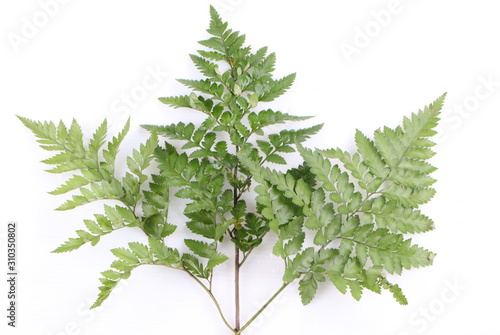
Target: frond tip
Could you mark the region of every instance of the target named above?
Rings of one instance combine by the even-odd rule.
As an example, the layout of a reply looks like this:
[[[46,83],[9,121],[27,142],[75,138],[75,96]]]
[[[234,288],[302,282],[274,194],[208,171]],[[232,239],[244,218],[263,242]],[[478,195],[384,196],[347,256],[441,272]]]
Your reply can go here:
[[[447,92],[444,93],[432,103],[427,108],[429,112],[433,113],[437,113],[441,111],[444,104],[445,99],[447,94]]]

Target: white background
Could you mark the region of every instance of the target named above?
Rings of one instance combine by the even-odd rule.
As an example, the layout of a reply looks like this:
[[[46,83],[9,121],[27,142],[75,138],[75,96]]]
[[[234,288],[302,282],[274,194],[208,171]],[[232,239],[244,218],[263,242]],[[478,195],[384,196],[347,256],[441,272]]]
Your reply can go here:
[[[500,334],[497,281],[499,221],[498,217],[498,136],[500,97],[500,60],[498,7],[494,1],[381,0],[359,1],[228,0],[144,1],[25,1],[1,2],[0,123],[1,162],[1,264],[5,264],[5,225],[10,219],[19,222],[19,272],[18,329],[6,327],[6,281],[0,280],[1,334],[65,335],[138,334],[228,334],[206,294],[183,274],[152,267],[139,268],[102,309],[87,311],[97,294],[99,272],[107,269],[113,258],[108,249],[144,239],[136,230],[120,231],[104,238],[97,247],[85,246],[73,253],[58,255],[49,252],[83,226],[82,220],[103,209],[100,203],[67,212],[52,211],[68,197],[47,195],[64,180],[64,176],[46,174],[40,161],[50,154],[37,147],[33,135],[15,118],[15,114],[38,120],[78,119],[88,136],[106,116],[116,132],[131,115],[132,128],[122,153],[128,153],[133,144],[148,137],[138,126],[145,123],[166,124],[180,120],[200,120],[193,112],[169,109],[155,98],[187,92],[173,79],[198,77],[187,55],[200,48],[195,42],[207,37],[209,3],[216,4],[230,26],[247,34],[247,42],[255,47],[267,46],[278,55],[277,76],[298,72],[296,85],[272,106],[297,115],[316,115],[314,122],[325,122],[324,130],[306,145],[324,148],[339,146],[352,151],[354,129],[370,133],[382,125],[396,126],[404,115],[414,112],[448,91],[434,164],[437,168],[436,197],[422,209],[437,222],[434,232],[415,237],[416,242],[438,253],[433,267],[413,270],[396,279],[410,300],[410,306],[400,306],[387,294],[366,293],[360,303],[339,293],[329,284],[321,287],[314,302],[302,308],[296,286],[291,286],[249,330],[247,335],[320,333],[349,335]],[[243,319],[247,319],[280,284],[282,264],[270,251],[273,242],[271,237],[245,266],[242,279]],[[218,267],[216,291],[232,323],[231,265]],[[126,95],[133,99],[126,105]]]

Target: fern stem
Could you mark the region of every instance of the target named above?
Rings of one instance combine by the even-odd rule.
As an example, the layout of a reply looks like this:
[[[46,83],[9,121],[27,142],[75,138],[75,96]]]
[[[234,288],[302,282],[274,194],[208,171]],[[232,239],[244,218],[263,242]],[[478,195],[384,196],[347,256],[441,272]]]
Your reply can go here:
[[[235,302],[235,331],[239,331],[240,327],[240,266],[241,268],[240,259],[240,251],[237,245],[235,243],[235,257],[234,264],[235,270],[234,268],[235,274],[235,298],[234,296]],[[233,190],[233,207],[236,208],[240,195],[238,195],[238,187],[234,185]],[[234,169],[233,177],[236,182],[238,175],[238,171],[239,165],[238,167],[238,163]],[[236,155],[239,150],[239,146],[235,147]]]
[[[218,301],[210,289],[209,289],[195,276],[189,271],[186,269],[182,269],[192,278],[204,289],[211,299],[215,305],[217,309],[222,320],[228,329],[229,328],[232,332],[236,332],[235,331],[231,325],[229,324],[224,315],[221,307]]]
[[[284,283],[264,305],[249,319],[242,328],[235,332],[235,335],[243,334],[241,333],[261,314],[272,302],[291,282],[288,283]]]
[[[239,283],[240,261],[240,253],[239,249],[235,244],[235,331],[239,331],[240,329],[240,287]]]

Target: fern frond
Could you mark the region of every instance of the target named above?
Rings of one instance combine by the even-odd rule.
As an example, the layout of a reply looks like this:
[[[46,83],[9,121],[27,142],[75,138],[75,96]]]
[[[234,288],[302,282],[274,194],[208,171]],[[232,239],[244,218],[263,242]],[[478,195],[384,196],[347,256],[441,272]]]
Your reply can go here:
[[[205,76],[209,78],[214,78],[215,80],[219,76],[217,71],[218,67],[216,64],[206,59],[196,55],[190,55],[190,56],[197,69]]]
[[[268,110],[263,110],[257,113],[253,112],[248,115],[248,119],[251,127],[254,132],[259,129],[272,125],[285,123],[287,121],[301,121],[306,120],[312,118],[307,116],[296,116],[285,113],[279,111],[275,111],[271,109],[266,109]]]
[[[258,85],[264,83],[271,78],[271,74],[275,69],[276,57],[276,53],[271,53],[267,56],[264,56],[268,49],[261,49],[251,58],[252,66],[248,71],[249,75],[251,76],[253,85]]]
[[[72,196],[71,200],[68,200],[57,208],[55,210],[62,211],[68,210],[99,200],[107,199],[118,200],[122,200],[124,196],[124,192],[123,188],[121,184],[118,180],[112,178],[111,182],[104,180],[97,182],[90,183],[90,189],[82,187],[79,190],[81,194]]]
[[[207,31],[210,34],[218,37],[222,37],[224,34],[227,28],[228,24],[227,22],[223,22],[220,16],[216,10],[213,6],[210,6],[210,16],[211,18],[209,28]]]
[[[379,188],[382,183],[382,178],[377,177],[371,173],[368,167],[366,162],[362,160],[361,155],[357,152],[352,155],[347,152],[337,148],[338,149],[317,150],[322,156],[333,159],[339,159],[343,164],[344,168],[350,171],[351,175],[356,179],[358,184],[361,188],[370,192],[375,192]]]
[[[206,268],[203,265],[198,258],[190,254],[183,254],[182,256],[182,260],[183,268],[187,269],[189,271],[196,276],[203,279],[209,279],[210,273],[210,271]]]
[[[201,80],[194,80],[178,79],[177,81],[181,83],[187,87],[202,93],[208,94],[212,94],[213,93],[211,88],[212,84],[212,83],[209,79]]]
[[[184,96],[168,97],[162,97],[158,99],[161,102],[170,106],[174,108],[191,108],[190,99],[190,97],[186,95],[182,95]]]
[[[262,92],[260,96],[260,101],[267,102],[273,101],[278,97],[285,93],[292,85],[296,77],[295,72],[282,78],[278,80],[270,80],[266,83],[262,85]]]
[[[206,268],[207,270],[211,270],[216,266],[221,264],[230,258],[225,255],[216,251],[214,244],[209,244],[205,242],[188,239],[185,239],[184,241],[186,245],[194,254],[199,256],[203,258],[207,258],[208,262]]]
[[[197,50],[197,51],[200,55],[201,56],[207,59],[215,61],[221,61],[226,60],[226,56],[220,52],[214,51]]]
[[[317,291],[318,287],[318,281],[315,277],[313,273],[307,273],[307,274],[303,276],[301,280],[299,282],[299,291],[303,305],[306,305],[310,303],[313,299]]]
[[[301,144],[321,129],[322,124],[302,129],[287,129],[265,136],[264,128],[273,125],[309,119],[258,107],[260,102],[273,101],[290,89],[296,77],[295,73],[279,78],[273,78],[277,56],[263,48],[253,52],[250,46],[245,46],[245,35],[229,28],[211,5],[209,37],[199,42],[205,49],[189,56],[204,78],[196,80],[182,79],[178,81],[191,91],[186,95],[158,98],[172,108],[191,108],[207,116],[200,125],[182,122],[160,126],[143,125],[150,133],[149,139],[125,158],[126,171],[118,177],[115,167],[120,146],[130,127],[130,119],[118,135],[107,141],[108,124],[105,119],[86,142],[80,124],[73,120],[70,124],[33,121],[19,116],[20,121],[34,133],[40,146],[52,154],[42,163],[51,165],[50,173],[76,172],[50,194],[71,194],[71,198],[56,209],[67,210],[98,200],[113,200],[121,205],[104,205],[104,214],[96,214],[92,220],[84,220],[85,227],[52,252],[58,253],[72,251],[88,243],[94,246],[106,235],[124,227],[138,227],[148,238],[148,245],[132,242],[127,247],[110,250],[115,257],[110,270],[102,272],[100,292],[92,308],[101,305],[121,280],[128,278],[133,270],[144,264],[158,265],[183,271],[198,282],[212,298],[228,328],[235,332],[244,330],[248,325],[232,327],[226,320],[212,289],[213,269],[229,259],[218,247],[226,238],[235,245],[235,269],[237,274],[253,249],[260,244],[267,232],[273,231],[277,236],[272,252],[284,262],[283,285],[264,307],[268,305],[286,286],[297,279],[302,304],[310,304],[322,283],[328,280],[343,294],[349,293],[358,301],[366,289],[376,293],[388,290],[401,305],[408,302],[400,288],[387,280],[386,275],[401,275],[404,270],[432,265],[434,253],[414,243],[405,234],[421,233],[434,229],[434,222],[417,208],[434,197],[434,179],[430,174],[436,169],[428,162],[435,155],[433,138],[445,95],[405,119],[396,128],[382,127],[370,138],[357,129],[355,133],[355,152],[350,153],[337,148],[322,150],[307,149]],[[185,238],[184,243],[189,252],[181,253],[163,242],[178,227],[169,223],[168,215],[171,196],[181,199],[187,230],[204,238]],[[270,169],[267,164],[287,165],[286,154],[297,150],[303,160],[299,166],[281,170]],[[180,151],[169,142],[159,145],[158,135],[184,143]],[[255,206],[244,195],[254,184]]]
[[[380,293],[382,289],[389,289],[400,304],[407,303],[399,287],[387,283],[383,273],[401,274],[404,269],[431,265],[434,257],[432,252],[411,243],[411,239],[405,239],[402,233],[419,233],[433,229],[434,222],[415,208],[427,202],[435,192],[430,186],[436,181],[428,175],[435,169],[425,161],[432,156],[427,149],[434,145],[427,137],[432,136],[436,122],[435,117],[420,113],[404,120],[404,128],[384,129],[374,142],[360,132],[356,132],[357,152],[352,155],[339,149],[311,150],[296,143],[299,152],[312,173],[321,184],[307,187],[303,180],[264,167],[241,152],[238,157],[259,184],[256,188],[262,215],[270,221],[270,228],[279,236],[272,253],[289,261],[285,281],[300,278],[299,290],[304,304],[310,303],[321,277],[327,276],[342,293],[346,293],[348,288],[355,299],[360,299],[364,288]],[[302,247],[303,239],[301,225],[293,235],[284,236],[285,229],[297,220],[304,222],[303,227],[315,231],[314,244],[320,248],[318,252],[313,249],[307,251],[310,257],[300,253],[293,257]],[[270,201],[274,189],[278,190],[277,197],[284,196],[301,209],[299,213],[288,207],[286,219],[280,222],[277,218],[276,201]],[[265,154],[273,153],[273,145],[279,141],[270,136],[270,144],[263,141],[256,143]],[[366,196],[357,191],[351,181],[352,176],[366,192]],[[338,164],[332,164],[328,158],[340,160],[347,172],[342,170]],[[341,242],[337,249],[328,249],[329,244],[336,240]],[[303,257],[307,259],[300,271],[292,268],[301,264]],[[319,256],[321,251],[328,251],[325,257]]]
[[[78,175],[74,175],[74,176],[67,180],[65,184],[62,185],[57,189],[48,193],[54,195],[58,195],[63,194],[68,192],[82,187],[87,185],[92,182],[99,180],[98,178],[92,179],[90,180],[82,176]]]
[[[129,248],[119,248],[110,250],[118,259],[111,264],[112,270],[102,271],[103,278],[100,279],[102,286],[99,287],[99,293],[97,299],[90,308],[95,308],[99,306],[108,298],[112,291],[121,280],[128,279],[133,270],[142,265],[150,264],[151,265],[162,265],[181,270],[181,258],[177,250],[166,247],[163,243],[151,237],[147,246],[136,242],[132,242],[128,244]]]
[[[361,193],[355,191],[355,187],[349,180],[349,176],[346,172],[342,172],[337,164],[332,166],[329,160],[325,158],[318,152],[307,149],[300,145],[296,145],[305,162],[311,167],[311,172],[317,176],[318,180],[322,182],[325,190],[329,192],[329,197],[333,202],[342,204],[337,210],[342,214],[354,213],[362,203],[362,198]]]
[[[83,230],[79,230],[76,232],[78,237],[70,238],[59,247],[52,251],[54,253],[60,253],[72,251],[77,249],[85,244],[90,242],[93,247],[99,242],[102,237],[111,233],[116,230],[127,227],[134,227],[139,224],[139,220],[131,210],[127,208],[119,206],[112,207],[108,206],[104,206],[105,211],[105,215],[101,214],[94,214],[95,220],[84,220],[87,231]]]
[[[412,234],[426,232],[434,229],[434,222],[428,217],[417,210],[403,206],[396,201],[390,201],[381,196],[379,196],[366,202],[361,210],[364,214],[364,221],[368,223],[375,221],[378,227],[383,228],[388,228],[393,232],[408,233]]]

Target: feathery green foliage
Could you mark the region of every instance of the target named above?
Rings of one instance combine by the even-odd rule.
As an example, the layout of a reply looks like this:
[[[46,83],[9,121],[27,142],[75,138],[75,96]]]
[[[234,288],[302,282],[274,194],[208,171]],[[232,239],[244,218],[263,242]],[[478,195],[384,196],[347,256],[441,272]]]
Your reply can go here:
[[[245,36],[229,28],[212,6],[209,39],[199,42],[205,49],[190,58],[205,79],[199,80],[182,79],[178,81],[192,91],[185,95],[159,98],[169,107],[202,112],[206,117],[202,124],[184,123],[142,126],[151,133],[149,139],[126,158],[126,172],[117,174],[115,164],[120,145],[130,128],[129,121],[118,135],[108,140],[106,120],[99,126],[87,143],[76,120],[70,124],[33,121],[23,117],[18,118],[36,135],[41,148],[58,153],[42,162],[52,166],[50,173],[72,173],[68,180],[50,193],[56,195],[71,193],[71,198],[56,209],[67,210],[98,200],[113,200],[111,205],[105,204],[102,213],[84,221],[85,228],[53,251],[58,253],[72,251],[89,242],[94,247],[103,236],[123,227],[138,227],[148,238],[148,245],[132,242],[126,247],[111,250],[116,259],[109,270],[102,272],[100,292],[92,308],[99,306],[110,294],[119,281],[128,278],[133,270],[141,265],[159,265],[182,271],[197,282],[213,300],[226,326],[235,334],[241,334],[262,310],[244,325],[240,324],[239,276],[243,265],[269,232],[277,238],[272,252],[283,260],[282,285],[269,302],[292,282],[298,281],[299,294],[304,305],[312,302],[320,284],[329,282],[344,295],[348,292],[358,301],[366,289],[378,294],[387,289],[401,305],[408,303],[399,286],[391,283],[392,276],[402,274],[404,270],[432,265],[434,253],[414,244],[406,234],[422,233],[434,229],[434,222],[417,208],[434,197],[432,172],[436,169],[427,161],[434,155],[432,139],[445,95],[420,111],[404,118],[401,126],[394,128],[382,127],[371,138],[358,130],[355,134],[356,152],[350,153],[337,148],[325,149],[309,149],[302,144],[321,129],[322,125],[282,130],[278,133],[266,134],[266,127],[310,119],[266,108],[261,110],[260,103],[274,101],[293,85],[295,74],[273,79],[276,56],[265,48],[254,51],[245,45]],[[215,268],[230,259],[234,260],[235,278],[235,326],[228,323],[212,290]],[[171,248],[166,237],[175,238],[176,225],[169,220],[170,201],[172,197],[187,199],[183,212],[191,237],[184,240],[185,247]],[[303,157],[302,165],[276,171],[276,165],[287,165],[287,154],[296,151]],[[233,244],[235,252],[233,259],[220,251],[222,244]],[[242,195],[255,191],[255,205]]]

